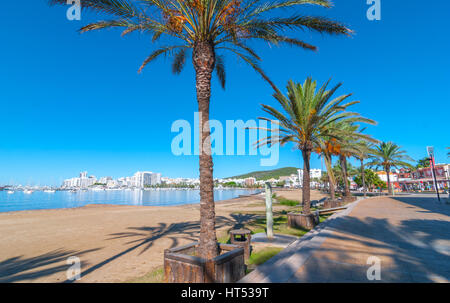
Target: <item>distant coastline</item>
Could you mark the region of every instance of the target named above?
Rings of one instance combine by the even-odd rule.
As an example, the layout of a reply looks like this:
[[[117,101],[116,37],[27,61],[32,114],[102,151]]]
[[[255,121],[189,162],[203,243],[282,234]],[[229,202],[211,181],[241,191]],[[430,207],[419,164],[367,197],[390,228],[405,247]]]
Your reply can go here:
[[[200,200],[199,189],[178,189],[146,189],[124,190],[105,190],[69,191],[61,190],[52,192],[40,191],[35,191],[31,193],[27,193],[23,191],[17,191],[11,194],[6,191],[0,191],[0,213],[8,212],[59,209],[78,208],[90,205],[112,205],[145,206],[160,206],[164,207],[194,204],[198,204]],[[258,194],[263,191],[259,189],[229,188],[215,189],[214,195],[217,202]]]

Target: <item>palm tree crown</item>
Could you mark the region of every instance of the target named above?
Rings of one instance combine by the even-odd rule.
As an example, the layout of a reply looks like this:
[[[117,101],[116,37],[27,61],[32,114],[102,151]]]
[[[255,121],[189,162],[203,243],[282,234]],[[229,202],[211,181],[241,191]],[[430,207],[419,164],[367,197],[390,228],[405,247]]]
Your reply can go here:
[[[405,167],[412,168],[412,165],[406,161],[410,162],[415,160],[406,155],[406,151],[402,150],[400,146],[390,141],[388,142],[382,142],[372,150],[372,161],[368,165],[379,168],[380,167],[387,169]]]
[[[369,166],[378,168],[382,167],[387,174],[388,188],[389,193],[392,194],[392,189],[390,185],[390,178],[389,174],[392,168],[398,168],[402,167],[413,168],[413,166],[409,163],[405,161],[413,162],[415,160],[406,155],[406,151],[402,150],[400,146],[390,141],[388,142],[383,142],[376,146],[372,153],[371,162],[367,164]]]
[[[84,32],[108,28],[123,28],[122,36],[136,31],[151,35],[151,41],[155,42],[165,36],[176,39],[168,39],[172,43],[153,50],[143,62],[139,70],[140,71],[150,62],[162,55],[168,55],[173,58],[172,69],[173,73],[180,73],[185,64],[188,49],[195,49],[199,44],[206,43],[214,53],[218,51],[228,51],[242,59],[257,71],[275,88],[273,84],[260,67],[258,63],[261,59],[253,49],[247,45],[245,41],[257,39],[274,44],[282,43],[299,47],[310,50],[316,50],[315,46],[294,37],[286,35],[289,30],[308,29],[322,33],[350,35],[352,31],[340,23],[323,17],[307,16],[297,13],[293,13],[288,17],[274,16],[273,11],[282,8],[303,6],[308,4],[329,8],[333,4],[327,0],[282,0],[278,1],[262,0],[144,0],[140,1],[126,0],[81,0],[82,8],[93,10],[99,13],[109,15],[110,18],[85,25],[79,31]],[[211,63],[215,70],[222,86],[225,87],[225,76],[224,59],[221,54],[217,54]],[[50,4],[66,4],[67,0],[49,0]]]

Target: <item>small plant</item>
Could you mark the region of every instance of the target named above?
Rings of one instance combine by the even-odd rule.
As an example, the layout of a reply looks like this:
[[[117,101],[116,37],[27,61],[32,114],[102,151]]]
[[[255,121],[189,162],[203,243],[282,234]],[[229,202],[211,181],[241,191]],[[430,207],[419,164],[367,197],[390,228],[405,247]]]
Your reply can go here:
[[[252,253],[248,261],[249,266],[250,265],[259,265],[267,261],[274,256],[280,252],[283,248],[277,247],[268,247],[264,248],[260,251]]]
[[[300,204],[300,202],[295,200],[290,200],[280,196],[281,197],[277,197],[276,199],[279,204],[287,206],[296,206]]]
[[[273,221],[273,229],[274,233],[290,235],[300,237],[307,233],[309,230],[298,228],[292,228],[288,226],[287,221],[287,215],[281,215],[277,216],[274,216]],[[265,233],[266,223],[266,218],[261,217],[246,224],[245,228],[249,229],[253,234],[258,233]]]
[[[253,252],[247,262],[248,267],[246,272],[247,274],[249,273],[257,266],[264,263],[273,257],[280,252],[283,248],[277,247],[266,247],[259,251]]]

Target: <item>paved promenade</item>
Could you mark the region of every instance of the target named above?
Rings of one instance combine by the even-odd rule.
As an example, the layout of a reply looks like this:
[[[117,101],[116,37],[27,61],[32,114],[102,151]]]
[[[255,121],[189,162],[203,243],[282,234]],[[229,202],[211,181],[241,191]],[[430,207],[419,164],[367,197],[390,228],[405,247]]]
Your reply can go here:
[[[443,203],[438,205],[436,197],[429,195],[410,195],[406,196],[369,198],[352,204],[347,210],[335,215],[298,241],[292,244],[273,258],[244,278],[241,282],[450,282],[450,205]],[[370,257],[376,257],[380,262],[380,280],[368,280],[367,275],[368,270],[374,263],[367,264]]]

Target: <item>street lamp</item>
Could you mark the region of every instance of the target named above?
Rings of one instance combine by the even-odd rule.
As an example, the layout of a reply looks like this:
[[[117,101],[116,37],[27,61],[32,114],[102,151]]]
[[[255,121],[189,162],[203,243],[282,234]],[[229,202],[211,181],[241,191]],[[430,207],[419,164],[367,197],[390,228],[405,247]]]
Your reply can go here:
[[[439,202],[440,202],[440,198],[438,186],[435,172],[434,157],[434,147],[430,146],[427,147],[427,152],[430,158],[430,163],[434,184]]]

